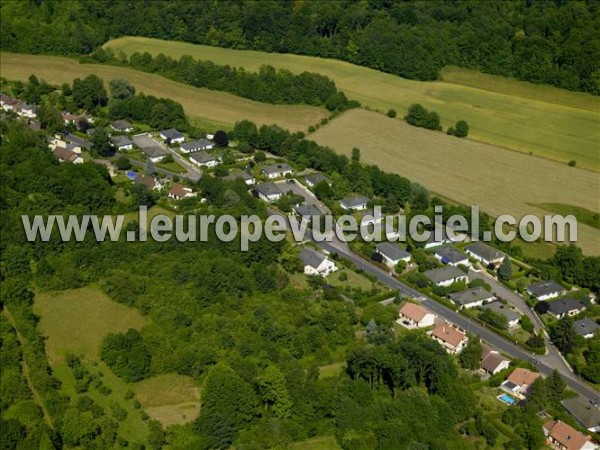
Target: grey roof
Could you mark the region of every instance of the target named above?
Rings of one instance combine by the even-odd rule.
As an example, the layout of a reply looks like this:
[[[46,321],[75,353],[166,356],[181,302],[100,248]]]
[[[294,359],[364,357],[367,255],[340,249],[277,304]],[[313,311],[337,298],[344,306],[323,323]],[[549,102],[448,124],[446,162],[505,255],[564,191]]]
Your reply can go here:
[[[574,322],[573,325],[576,333],[583,336],[593,333],[600,327],[595,321],[589,318],[584,318]]]
[[[481,241],[477,241],[469,245],[466,249],[467,250],[487,261],[491,261],[505,256],[505,254],[488,245]]]
[[[184,137],[183,133],[182,133],[177,130],[173,128],[169,128],[171,129],[161,130],[160,134],[170,140],[177,139]]]
[[[266,174],[273,174],[286,171],[292,171],[292,169],[288,164],[284,163],[275,163],[277,164],[272,164],[263,166],[260,170]]]
[[[565,288],[559,284],[552,280],[542,281],[532,284],[528,286],[527,290],[532,296],[538,297],[556,293],[561,294],[559,293],[565,292]]]
[[[303,205],[293,206],[292,209],[299,215],[304,217],[305,216],[320,216],[324,214],[317,206],[310,204],[308,205]]]
[[[460,292],[454,293],[449,295],[449,297],[454,303],[459,305],[464,306],[490,298],[494,296],[488,291],[482,287],[475,287]]]
[[[244,180],[245,181],[254,179],[253,178],[253,176],[244,171],[238,171],[240,170],[236,171],[233,171],[223,178],[225,180],[234,180],[240,178]]]
[[[68,134],[65,138],[67,141],[75,144],[81,147],[89,149],[93,146],[91,142],[76,135],[72,134]]]
[[[305,265],[308,265],[314,268],[318,268],[319,265],[327,258],[322,254],[310,248],[303,248],[299,254],[299,258],[303,261]]]
[[[369,198],[365,196],[359,196],[357,197],[346,197],[340,201],[340,202],[348,208],[353,208],[369,202]]]
[[[580,396],[564,399],[561,403],[575,418],[579,423],[587,429],[590,429],[600,427],[600,410],[591,404],[590,401]]]
[[[321,183],[322,181],[326,181],[327,183],[331,183],[331,181],[327,176],[322,173],[315,173],[313,174],[307,175],[305,178],[306,181],[314,185]]]
[[[190,159],[192,159],[196,161],[201,164],[204,164],[213,161],[217,161],[217,158],[204,151],[200,151],[190,156]]]
[[[504,316],[509,321],[507,322],[512,322],[520,319],[521,315],[519,312],[511,309],[506,305],[499,301],[488,303],[483,305],[482,308],[491,310],[495,312]]]
[[[259,185],[256,188],[259,192],[260,193],[268,197],[274,195],[281,194],[282,192],[275,183],[263,183]]]
[[[399,260],[410,256],[410,253],[404,250],[398,246],[390,242],[382,242],[376,245],[376,250],[383,255],[392,260]]]
[[[124,136],[112,136],[110,139],[113,144],[118,147],[126,146],[128,145],[132,145],[132,142],[128,137]]]
[[[159,146],[153,146],[149,147],[145,147],[141,149],[143,153],[145,153],[148,157],[153,158],[164,156],[168,155],[169,153],[167,150]]]
[[[180,144],[180,148],[185,151],[193,151],[206,149],[210,148],[214,145],[212,141],[205,139],[200,139],[198,140],[190,141]]]
[[[112,127],[117,130],[122,131],[127,130],[125,129],[133,128],[132,124],[126,120],[115,120],[110,123],[111,127]]]
[[[578,311],[583,309],[584,305],[580,301],[573,298],[569,297],[557,300],[548,303],[549,307],[549,311],[555,315],[561,315],[573,311],[577,310]]]
[[[468,259],[468,256],[464,253],[458,250],[451,246],[445,246],[435,251],[436,255],[440,256],[442,263],[456,263]]]
[[[424,275],[430,280],[435,283],[441,282],[457,278],[458,277],[467,276],[464,272],[458,268],[454,266],[445,266],[440,268],[435,269],[424,272]]]

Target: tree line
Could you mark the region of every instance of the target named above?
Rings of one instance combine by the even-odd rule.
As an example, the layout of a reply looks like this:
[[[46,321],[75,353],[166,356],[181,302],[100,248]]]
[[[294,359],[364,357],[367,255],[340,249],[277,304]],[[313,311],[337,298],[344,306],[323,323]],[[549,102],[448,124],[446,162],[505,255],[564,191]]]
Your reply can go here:
[[[314,1],[301,3],[272,1],[239,1],[191,3],[182,0],[132,4],[117,2],[109,3],[81,1],[53,2],[7,2],[2,5],[0,42],[3,50],[29,53],[88,54],[111,38],[127,35],[142,36],[241,49],[251,49],[340,59],[412,79],[435,80],[444,66],[454,65],[538,83],[545,83],[566,89],[599,94],[598,65],[600,49],[595,45],[597,10],[595,2],[568,1],[542,2],[456,2],[449,0],[434,2],[345,1],[341,2]]]

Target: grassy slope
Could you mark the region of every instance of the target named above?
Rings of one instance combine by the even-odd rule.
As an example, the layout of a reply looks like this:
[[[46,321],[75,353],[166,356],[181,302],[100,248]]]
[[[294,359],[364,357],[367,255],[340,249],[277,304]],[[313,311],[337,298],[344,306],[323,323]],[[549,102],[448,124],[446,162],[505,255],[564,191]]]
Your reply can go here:
[[[107,82],[111,79],[119,77],[128,79],[138,91],[151,95],[170,98],[181,103],[189,116],[195,123],[222,124],[230,126],[239,120],[248,119],[260,124],[270,124],[275,123],[294,131],[305,130],[311,125],[317,123],[327,115],[327,111],[321,108],[301,105],[272,105],[249,100],[226,93],[197,88],[169,80],[157,75],[145,73],[128,68],[91,64],[80,64],[75,60],[63,57],[16,54],[1,52],[0,57],[1,75],[6,78],[25,81],[32,73],[52,84],[70,83],[75,77],[84,77],[90,74],[97,74]]]
[[[197,58],[256,70],[265,63],[297,73],[306,70],[317,72],[332,78],[341,90],[364,105],[383,111],[393,107],[402,115],[412,103],[419,102],[439,113],[446,128],[460,119],[466,119],[471,127],[471,138],[485,142],[562,161],[576,160],[579,166],[600,170],[600,158],[597,151],[600,141],[598,122],[600,99],[587,94],[570,92],[546,86],[541,86],[454,68],[447,69],[443,74],[445,81],[429,82],[412,81],[341,61],[296,55],[234,50],[138,37],[126,37],[110,41],[105,45],[128,54],[147,51],[153,54],[163,53],[175,57],[188,54]]]
[[[480,205],[482,209],[493,215],[512,214],[518,217],[527,214],[543,214],[547,212],[529,205],[553,202],[575,205],[594,210],[598,210],[598,199],[597,194],[600,190],[600,178],[596,173],[510,151],[499,151],[493,146],[448,136],[442,133],[412,127],[400,120],[387,118],[373,112],[362,110],[351,110],[309,136],[320,144],[329,146],[348,155],[352,147],[359,147],[364,161],[401,174],[452,200],[469,205]],[[579,243],[588,254],[600,254],[600,243],[597,238],[597,231],[588,226],[579,224]]]
[[[47,337],[46,348],[51,365],[60,362],[66,353],[73,353],[91,359],[97,358],[102,339],[109,333],[124,332],[131,328],[140,329],[147,321],[136,311],[113,301],[103,293],[94,287],[86,287],[78,289],[37,294],[33,311],[41,317],[39,325],[41,333]]]

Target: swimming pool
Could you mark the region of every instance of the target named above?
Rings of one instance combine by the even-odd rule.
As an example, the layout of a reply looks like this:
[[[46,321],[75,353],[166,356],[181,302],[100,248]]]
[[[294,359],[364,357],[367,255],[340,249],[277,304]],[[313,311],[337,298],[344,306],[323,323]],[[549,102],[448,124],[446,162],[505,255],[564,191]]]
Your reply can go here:
[[[136,173],[135,171],[127,171],[126,174],[126,176],[130,179],[134,180],[135,179],[137,174]]]
[[[499,400],[509,405],[514,405],[517,401],[516,399],[509,395],[505,393],[503,393],[497,397]]]

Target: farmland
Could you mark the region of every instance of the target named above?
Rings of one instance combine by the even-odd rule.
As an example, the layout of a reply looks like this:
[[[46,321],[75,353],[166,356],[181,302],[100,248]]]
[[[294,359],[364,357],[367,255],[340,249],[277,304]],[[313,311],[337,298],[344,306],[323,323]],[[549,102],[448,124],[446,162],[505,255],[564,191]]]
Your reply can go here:
[[[560,203],[598,211],[597,194],[600,190],[600,181],[596,173],[510,151],[501,151],[490,145],[450,137],[445,134],[412,127],[400,121],[383,117],[379,114],[363,110],[351,110],[309,136],[319,144],[329,146],[342,153],[349,154],[353,146],[361,149],[362,160],[400,174],[422,184],[446,198],[469,205],[480,205],[483,210],[493,215],[512,214],[518,217],[527,214],[548,214],[545,210],[531,204]],[[587,225],[579,224],[578,231],[579,244],[587,254],[600,254],[600,244],[597,239],[597,230]]]
[[[341,61],[288,54],[271,54],[262,52],[237,50],[137,37],[126,37],[110,41],[104,46],[129,54],[146,51],[154,55],[162,53],[176,58],[187,54],[196,58],[256,70],[264,63],[296,73],[307,70],[325,75],[333,79],[338,87],[351,98],[358,100],[365,106],[384,112],[394,107],[401,117],[411,104],[420,103],[440,114],[444,128],[453,125],[458,119],[464,119],[471,125],[470,137],[475,140],[564,162],[576,160],[578,166],[600,171],[600,158],[597,151],[600,141],[597,115],[600,110],[600,101],[592,95],[570,92],[456,68],[447,68],[442,74],[444,81],[428,82],[413,81]]]
[[[62,57],[16,54],[1,52],[0,57],[3,78],[25,81],[32,73],[52,84],[70,83],[75,78],[95,74],[104,79],[105,83],[114,78],[124,78],[130,81],[139,92],[160,97],[167,97],[182,104],[186,113],[194,123],[229,128],[237,121],[244,119],[251,120],[258,124],[269,124],[276,123],[285,128],[292,130],[305,130],[308,126],[318,122],[327,115],[327,111],[321,108],[299,105],[271,105],[253,101],[222,92],[193,87],[166,79],[160,76],[141,72],[123,67],[91,64],[81,64],[76,60]]]

